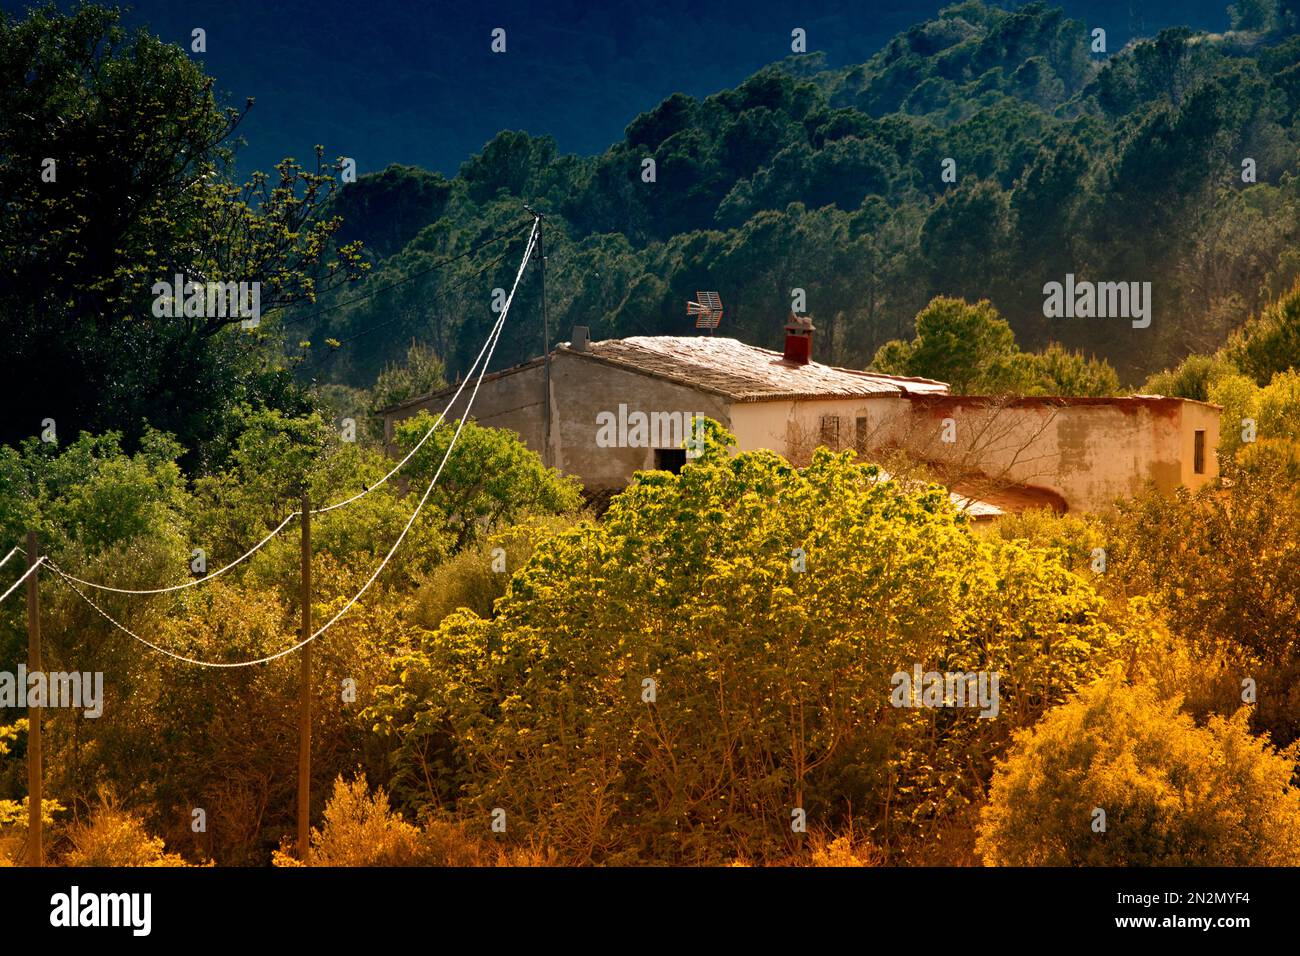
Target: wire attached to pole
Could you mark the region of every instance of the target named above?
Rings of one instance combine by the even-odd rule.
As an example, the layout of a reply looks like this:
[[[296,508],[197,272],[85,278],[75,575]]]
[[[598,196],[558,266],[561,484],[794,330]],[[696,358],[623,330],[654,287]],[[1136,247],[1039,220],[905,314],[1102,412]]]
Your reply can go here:
[[[22,576],[17,579],[0,597],[0,602],[2,602],[31,576],[42,564],[47,562],[46,556],[40,556],[27,570]]]
[[[463,416],[458,421],[456,430],[430,482],[412,514],[387,554],[360,589],[328,621],[309,636],[290,647],[276,653],[252,660],[237,662],[212,662],[184,656],[154,643],[130,630],[89,599],[53,561],[48,562],[50,566],[71,589],[102,616],[115,626],[146,646],[175,660],[196,666],[225,669],[244,667],[271,662],[294,652],[316,640],[355,605],[386,567],[404,540],[427,501],[438,481],[463,428],[497,344],[516,291],[535,244],[538,229],[535,224],[509,296],[489,337],[490,347]]]
[[[312,510],[311,514],[325,514],[349,505],[373,492],[385,484],[405,466],[443,423],[448,413],[459,399],[465,387],[473,376],[493,340],[493,332],[490,331],[474,361],[453,395],[431,426],[412,449],[381,478],[358,493],[338,502]],[[250,549],[226,565],[202,577],[171,586],[141,589],[121,588],[87,580],[62,572],[65,577],[83,586],[111,593],[138,595],[154,595],[179,591],[200,585],[221,575],[250,558],[279,534],[302,511],[293,511],[282,522]],[[538,227],[535,222],[527,252],[531,254],[532,240]]]

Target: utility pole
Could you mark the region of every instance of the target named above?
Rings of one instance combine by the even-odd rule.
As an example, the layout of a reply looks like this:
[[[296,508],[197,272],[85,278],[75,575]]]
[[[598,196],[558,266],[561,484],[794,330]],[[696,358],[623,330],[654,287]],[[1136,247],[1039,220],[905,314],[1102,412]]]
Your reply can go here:
[[[545,268],[546,262],[543,238],[543,216],[535,211],[538,240],[537,248],[539,257],[541,306],[543,330],[543,350],[545,393],[544,414],[545,427],[544,432],[544,447],[543,462],[548,467],[552,466],[551,438],[552,424],[551,401],[551,376],[549,346],[549,329],[546,306]]]
[[[310,788],[311,690],[311,643],[305,643],[300,650],[300,738],[297,807],[297,838],[299,859],[305,862],[308,858],[309,846]],[[302,502],[301,573],[301,641],[309,641],[311,634],[311,556],[310,533],[311,512],[308,492],[303,492]]]
[[[32,705],[28,700],[28,748],[27,752],[29,807],[28,840],[28,866],[43,867],[42,824],[43,792],[42,767],[41,707]],[[28,640],[28,676],[42,672],[38,599],[39,593],[38,584],[39,574],[31,572],[39,560],[37,537],[35,531],[28,531],[26,546],[29,575],[27,582]]]
[[[544,248],[543,228],[544,222],[542,215],[537,213],[538,250],[540,273],[541,309],[543,328],[543,355],[549,355],[549,329],[546,305],[546,297],[545,274],[546,258]]]

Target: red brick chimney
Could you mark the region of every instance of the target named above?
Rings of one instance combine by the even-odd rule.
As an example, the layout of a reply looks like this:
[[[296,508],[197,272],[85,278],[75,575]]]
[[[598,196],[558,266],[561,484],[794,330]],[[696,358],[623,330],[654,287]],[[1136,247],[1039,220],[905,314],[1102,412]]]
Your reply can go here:
[[[814,328],[810,316],[799,316],[792,313],[789,320],[785,326],[786,335],[784,351],[784,360],[796,364],[805,365],[812,361],[812,339]]]

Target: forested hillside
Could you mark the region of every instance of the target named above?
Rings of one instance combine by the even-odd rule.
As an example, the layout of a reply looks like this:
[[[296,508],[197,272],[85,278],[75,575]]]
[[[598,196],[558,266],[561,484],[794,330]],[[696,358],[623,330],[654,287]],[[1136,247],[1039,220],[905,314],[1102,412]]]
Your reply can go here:
[[[374,267],[363,284],[341,291],[334,305],[383,288],[390,289],[291,327],[292,348],[310,340],[311,374],[364,387],[414,339],[432,345],[456,371],[479,336],[457,334],[466,323],[482,323],[491,288],[503,285],[508,264],[482,270],[503,251],[499,243],[408,282],[400,282],[525,218],[524,202],[548,214],[546,291],[553,340],[566,338],[572,324],[590,324],[595,337],[686,331],[685,301],[699,288],[718,289],[727,307],[723,332],[769,348],[777,342],[793,288],[802,288],[820,329],[819,358],[852,366],[865,365],[884,341],[910,335],[913,316],[936,294],[990,299],[1028,349],[1055,341],[1111,361],[1129,386],[1194,350],[1211,351],[1264,302],[1286,290],[1300,269],[1287,247],[1297,238],[1300,38],[1290,35],[1288,10],[1242,5],[1230,11],[1236,30],[1218,36],[1178,29],[1098,54],[1088,26],[1041,2],[1011,12],[969,1],[899,35],[864,64],[828,70],[818,54],[794,55],[705,100],[676,94],[628,123],[624,138],[596,157],[560,155],[549,137],[502,131],[453,177],[400,167],[364,175],[338,197],[344,238],[364,240]],[[1044,319],[1043,285],[1069,274],[1096,281],[1152,282],[1153,322],[1143,330],[1122,319]],[[501,359],[523,360],[541,351],[539,283],[532,281]],[[955,161],[955,183],[942,177],[946,157]],[[326,339],[344,341],[331,359]],[[642,173],[653,158],[654,182]]]

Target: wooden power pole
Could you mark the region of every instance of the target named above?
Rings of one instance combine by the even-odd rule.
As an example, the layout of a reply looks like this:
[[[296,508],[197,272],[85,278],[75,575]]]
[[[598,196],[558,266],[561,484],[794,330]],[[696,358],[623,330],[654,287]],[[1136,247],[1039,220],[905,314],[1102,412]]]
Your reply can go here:
[[[537,249],[540,282],[542,327],[543,333],[544,387],[544,434],[543,463],[548,467],[553,466],[553,457],[552,453],[551,368],[549,344],[549,328],[546,305],[545,267],[546,263],[543,239],[544,220],[540,213],[536,213]]]
[[[32,706],[28,700],[28,747],[27,751],[29,808],[28,841],[28,866],[43,867],[42,824],[43,794],[42,771],[41,706]],[[37,537],[33,530],[27,533],[27,559],[29,574],[27,581],[28,641],[28,678],[42,671],[38,600],[39,592],[38,585],[39,573],[32,573],[32,569],[39,560]]]
[[[297,806],[297,838],[299,858],[306,863],[309,850],[311,710],[311,644],[306,642],[300,650],[300,739]],[[311,555],[310,532],[311,513],[308,494],[304,492],[302,504],[301,575],[301,641],[308,641],[311,636]]]

